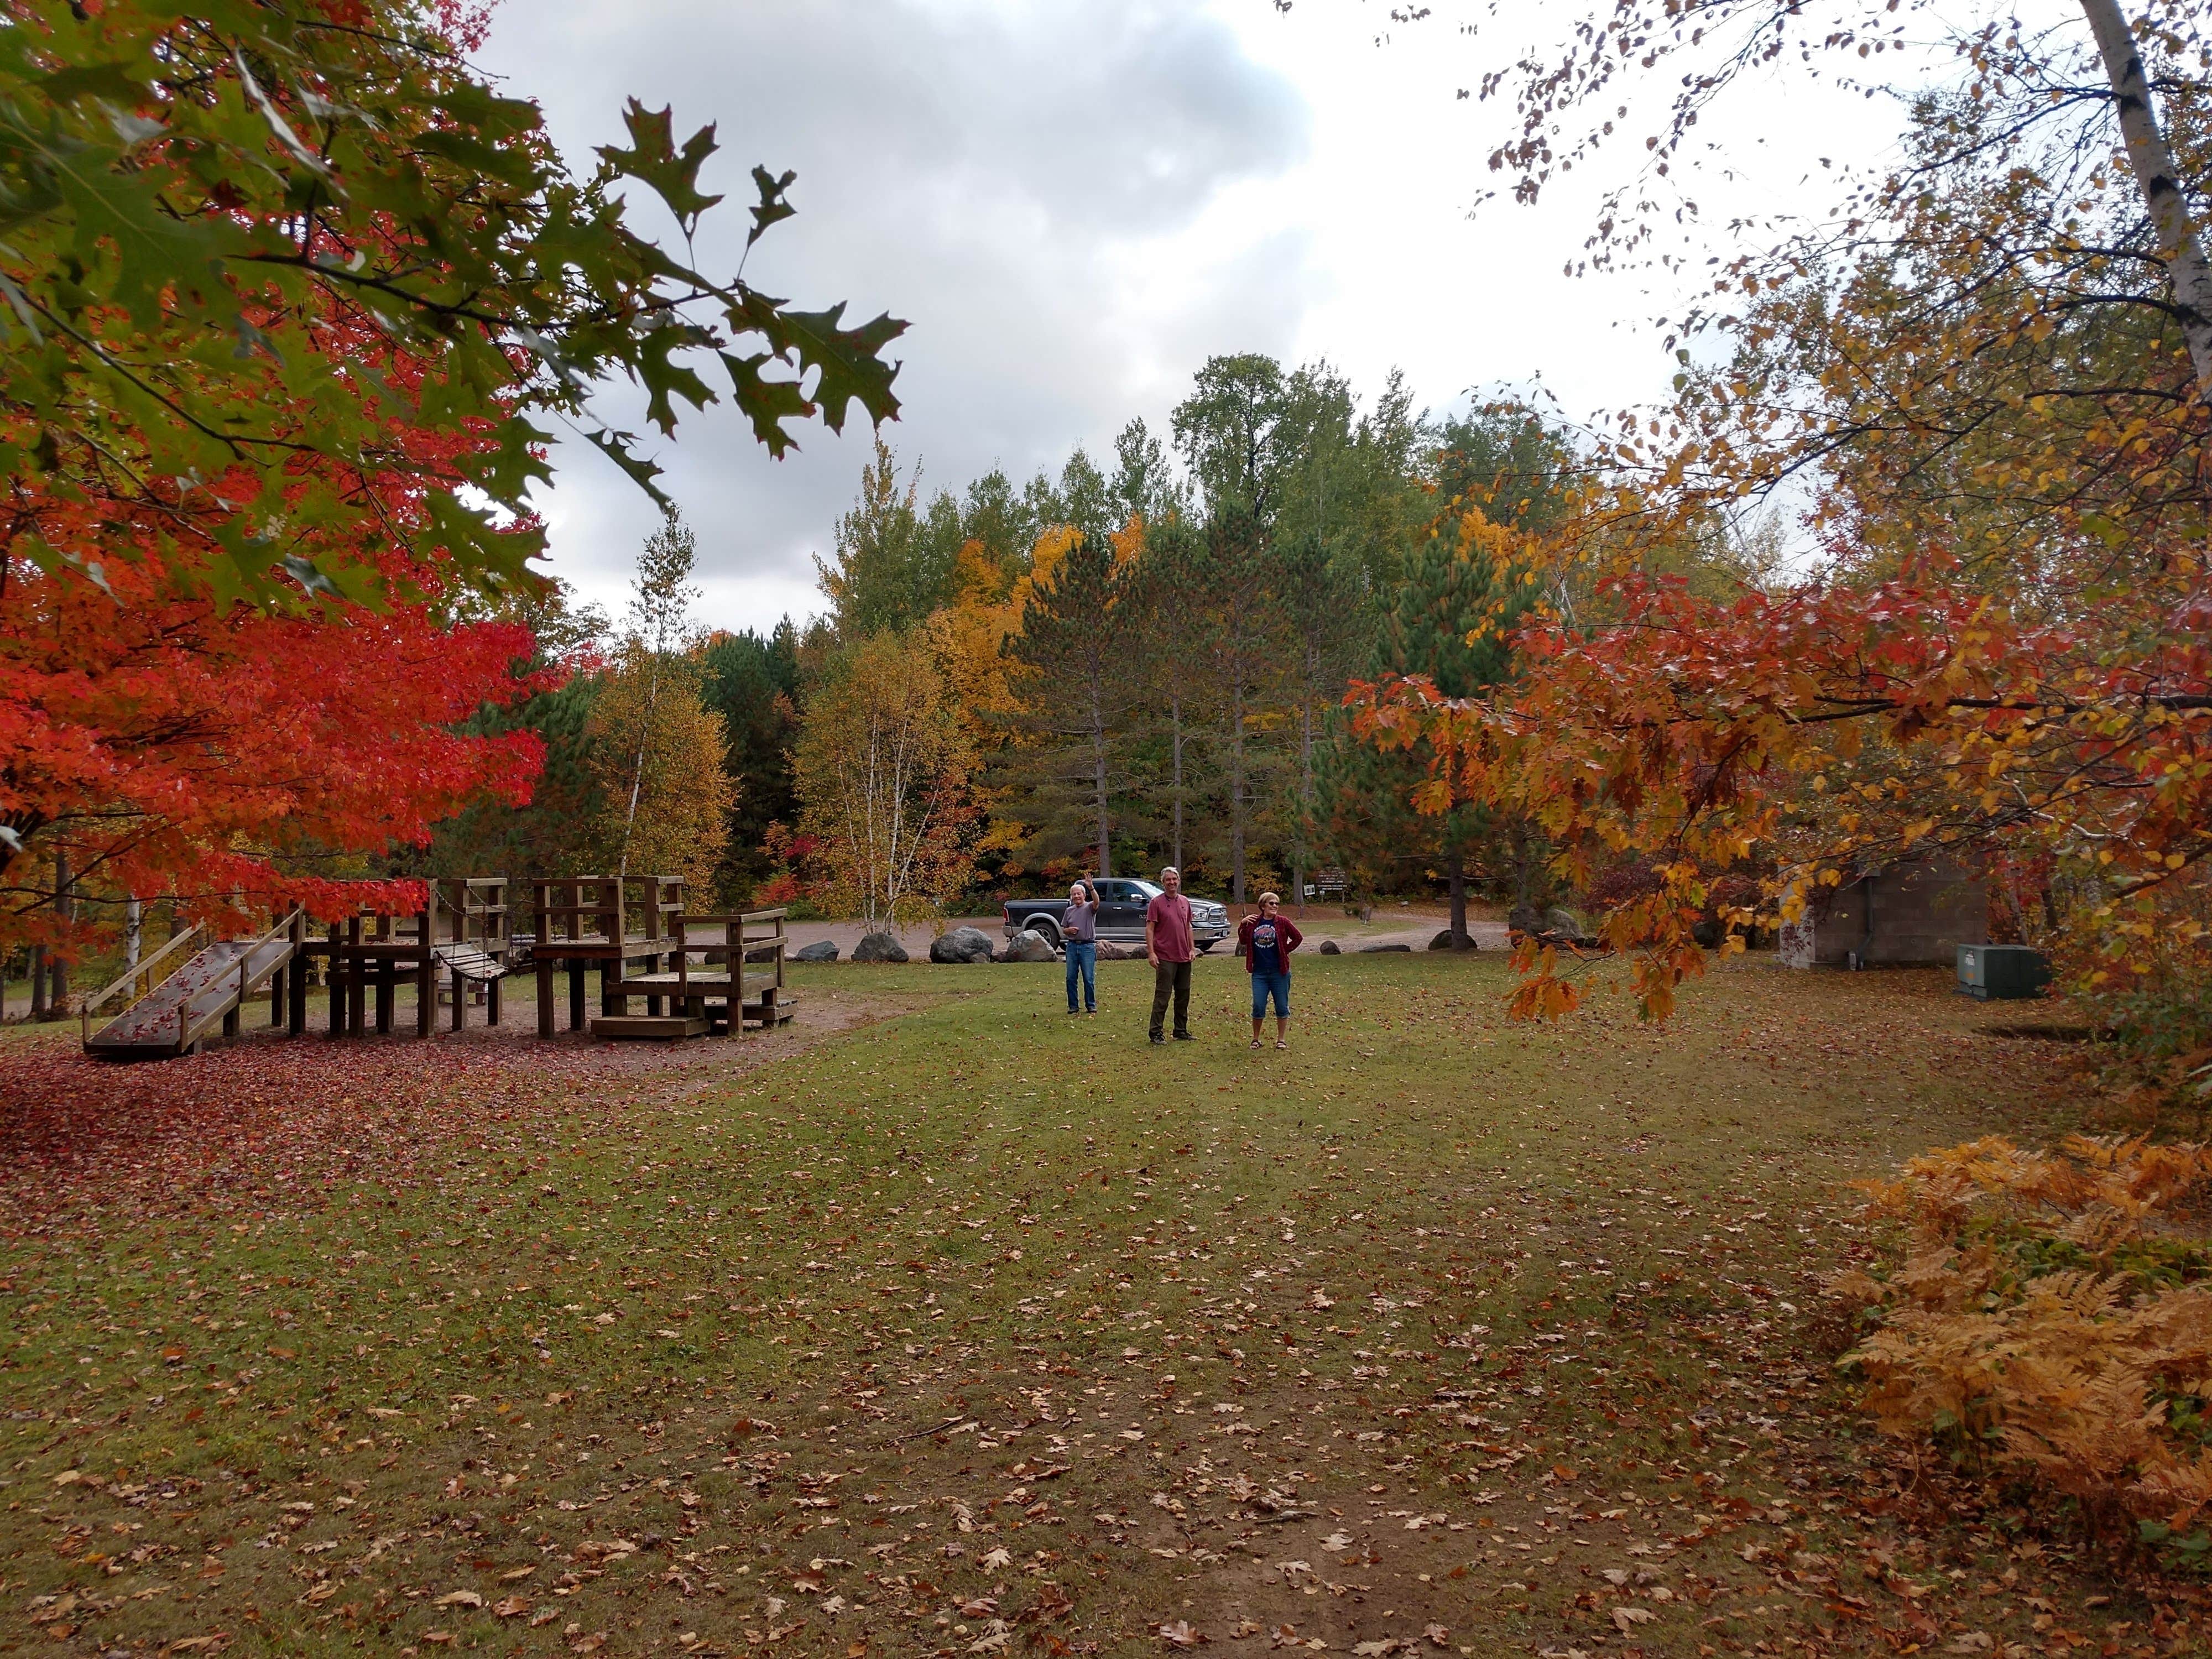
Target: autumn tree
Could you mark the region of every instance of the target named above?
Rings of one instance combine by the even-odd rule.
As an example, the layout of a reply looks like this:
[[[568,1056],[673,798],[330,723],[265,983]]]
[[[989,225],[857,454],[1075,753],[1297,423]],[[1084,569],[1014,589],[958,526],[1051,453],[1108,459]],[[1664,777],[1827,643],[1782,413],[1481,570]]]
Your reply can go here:
[[[972,761],[929,647],[913,635],[886,633],[842,647],[806,708],[793,762],[800,811],[797,830],[807,842],[811,890],[827,908],[860,918],[871,931],[934,912],[965,885],[970,867],[968,843],[973,812],[966,793]]]
[[[1406,559],[1402,578],[1391,588],[1366,669],[1376,680],[1415,676],[1444,697],[1464,702],[1481,698],[1510,682],[1516,668],[1511,642],[1541,594],[1523,579],[1538,568],[1533,540],[1468,507],[1452,510]],[[1539,873],[1528,825],[1502,802],[1467,799],[1462,792],[1429,794],[1435,757],[1420,744],[1407,750],[1351,741],[1333,754],[1327,789],[1334,834],[1375,867],[1403,869],[1408,861],[1442,866],[1455,948],[1467,948],[1468,865],[1485,853],[1498,871],[1511,871],[1516,903],[1528,903]]]
[[[603,813],[588,727],[610,623],[597,606],[575,604],[567,584],[554,580],[541,591],[501,596],[480,608],[526,627],[533,644],[531,654],[511,664],[510,674],[534,688],[515,701],[488,703],[464,726],[469,733],[487,736],[526,732],[540,744],[543,758],[527,801],[520,804],[491,796],[469,801],[458,813],[437,823],[430,846],[418,857],[398,848],[399,866],[441,877],[497,875],[519,882],[544,872],[581,870],[592,860],[592,831]]]
[[[498,93],[465,58],[437,8],[411,0],[304,0],[178,8],[117,0],[96,8],[21,11],[0,37],[0,184],[11,204],[4,270],[13,315],[0,355],[0,465],[13,499],[5,556],[98,583],[103,569],[150,553],[142,527],[159,523],[168,581],[214,595],[281,604],[304,587],[368,598],[434,562],[441,585],[517,580],[542,546],[526,495],[545,476],[546,420],[569,422],[648,489],[654,472],[629,435],[592,416],[592,388],[612,376],[642,385],[653,424],[672,434],[678,406],[714,402],[714,374],[773,453],[790,446],[790,424],[816,415],[836,429],[855,398],[878,421],[896,409],[881,349],[901,329],[887,318],[848,331],[839,308],[801,313],[743,283],[696,270],[634,228],[622,187],[650,191],[689,239],[720,198],[701,188],[714,130],[677,140],[669,114],[629,105],[627,143],[604,146],[591,175],[572,176],[550,146],[536,104]],[[753,236],[787,216],[790,177],[757,168]]]
[[[696,908],[711,902],[730,836],[729,817],[738,793],[724,768],[729,742],[722,717],[708,706],[704,694],[705,666],[694,649],[659,660],[634,637],[617,647],[595,690],[586,729],[599,811],[592,840],[599,861],[615,872],[681,877]]]
[[[22,10],[0,34],[0,184],[12,206],[0,267],[11,319],[0,340],[0,465],[9,501],[0,554],[0,866],[9,935],[51,935],[70,918],[13,864],[55,865],[124,900],[167,895],[212,920],[301,898],[325,911],[408,903],[411,890],[356,879],[467,804],[526,799],[540,740],[483,714],[549,690],[520,612],[544,538],[526,495],[544,477],[550,421],[570,423],[650,491],[654,473],[629,436],[592,416],[593,389],[611,376],[643,386],[648,420],[672,433],[678,404],[714,401],[714,374],[773,453],[811,416],[838,428],[855,398],[877,419],[891,414],[889,319],[855,330],[693,269],[636,231],[625,212],[624,182],[653,191],[689,237],[718,199],[701,189],[712,129],[678,143],[668,114],[630,106],[627,137],[580,179],[552,151],[535,104],[498,94],[466,64],[439,7],[390,0],[159,8],[122,0],[99,7]],[[754,235],[789,215],[788,178],[757,172]]]
[[[1371,727],[1388,741],[1424,729],[1460,791],[1504,793],[1543,818],[1571,872],[1612,848],[1651,857],[1663,886],[1607,922],[1612,942],[1638,951],[1638,988],[1658,1012],[1702,959],[1688,935],[1715,871],[1745,863],[1776,872],[1769,902],[1790,915],[1859,866],[1941,849],[2021,875],[2049,902],[2022,908],[2073,970],[2070,982],[2140,1032],[2160,1025],[2153,988],[2200,983],[2212,904],[2203,873],[2212,847],[2212,658],[2206,653],[2206,317],[2202,239],[2208,46],[2197,8],[2159,3],[2130,23],[2109,0],[2085,0],[2080,33],[1979,24],[1956,37],[1962,74],[1918,100],[1902,164],[1862,185],[1836,227],[1729,261],[1678,325],[1682,372],[1667,422],[1626,416],[1593,459],[1610,471],[1562,531],[1562,544],[1610,568],[1603,619],[1539,618],[1521,636],[1530,671],[1512,698],[1480,708],[1409,684],[1382,694]],[[1652,148],[1679,159],[1688,125],[1747,65],[1796,49],[1799,8],[1742,0],[1688,12],[1628,3],[1592,21],[1603,49],[1513,70],[1490,84],[1519,96],[1525,137],[1499,153],[1528,195],[1603,135],[1561,147],[1550,136],[1562,113],[1645,65],[1689,70]],[[1655,573],[1644,552],[1692,521],[1803,485],[1824,565],[1814,580],[1713,597]],[[1807,54],[1893,44],[1892,15],[1866,7],[1856,27],[1805,40]],[[1650,228],[1626,198],[1593,243],[1607,258]],[[1522,1006],[1571,1006],[1575,991],[1538,960]],[[2170,1042],[2202,1042],[2203,1019],[2166,1022]]]
[[[708,895],[728,842],[735,789],[725,769],[728,737],[721,716],[706,705],[705,643],[690,622],[696,539],[673,512],[641,547],[625,633],[598,689],[590,717],[591,767],[599,793],[600,817],[594,836],[602,862],[620,877],[631,872],[682,877],[690,892]]]

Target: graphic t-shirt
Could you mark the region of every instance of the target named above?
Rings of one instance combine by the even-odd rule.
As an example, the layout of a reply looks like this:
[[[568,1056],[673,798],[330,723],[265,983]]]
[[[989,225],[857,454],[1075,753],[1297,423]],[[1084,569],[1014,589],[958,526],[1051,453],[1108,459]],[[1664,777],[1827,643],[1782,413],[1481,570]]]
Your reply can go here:
[[[1146,912],[1151,924],[1152,947],[1161,963],[1185,963],[1192,961],[1194,954],[1191,932],[1191,908],[1188,900],[1179,894],[1162,894],[1151,900]]]
[[[1251,964],[1253,973],[1271,975],[1284,972],[1283,957],[1275,922],[1263,918],[1258,920],[1251,933]]]

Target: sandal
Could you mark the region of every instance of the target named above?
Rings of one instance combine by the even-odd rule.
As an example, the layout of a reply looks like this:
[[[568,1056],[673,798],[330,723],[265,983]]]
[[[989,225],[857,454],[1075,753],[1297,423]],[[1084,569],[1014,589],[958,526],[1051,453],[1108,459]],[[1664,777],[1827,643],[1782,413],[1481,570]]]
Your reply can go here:
[[[1252,1051],[1259,1051],[1262,1046],[1261,1039],[1254,1038],[1249,1046]]]
[[[1275,1044],[1275,1048],[1279,1050],[1287,1051],[1290,1046],[1286,1041],[1279,1040]]]

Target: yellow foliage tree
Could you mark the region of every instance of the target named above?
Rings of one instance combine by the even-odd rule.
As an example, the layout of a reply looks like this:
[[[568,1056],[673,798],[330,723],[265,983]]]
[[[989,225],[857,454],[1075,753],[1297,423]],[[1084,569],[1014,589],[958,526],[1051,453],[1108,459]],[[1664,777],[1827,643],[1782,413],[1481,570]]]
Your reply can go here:
[[[641,640],[633,639],[621,649],[599,689],[588,725],[590,765],[602,803],[592,841],[607,870],[681,877],[692,902],[708,899],[729,843],[728,817],[738,791],[725,769],[727,742],[724,720],[703,702],[703,671],[694,653],[658,654]]]
[[[973,751],[927,641],[886,632],[846,648],[808,705],[793,763],[805,861],[816,877],[812,890],[829,908],[860,917],[871,929],[931,914],[966,884],[972,870],[967,842],[975,809],[967,787]]]

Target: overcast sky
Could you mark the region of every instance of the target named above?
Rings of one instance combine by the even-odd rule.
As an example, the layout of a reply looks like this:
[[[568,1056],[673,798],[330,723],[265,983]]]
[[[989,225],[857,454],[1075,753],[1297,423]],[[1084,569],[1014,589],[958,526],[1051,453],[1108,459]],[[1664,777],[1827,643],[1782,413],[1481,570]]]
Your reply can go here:
[[[1370,395],[1393,366],[1405,369],[1422,404],[1441,410],[1476,388],[1542,384],[1575,416],[1657,396],[1672,367],[1642,323],[1681,296],[1671,276],[1564,279],[1592,221],[1590,189],[1555,190],[1532,209],[1499,201],[1468,212],[1492,181],[1483,160],[1504,114],[1455,94],[1510,52],[1568,23],[1575,6],[1516,6],[1525,36],[1462,38],[1440,26],[1377,44],[1388,12],[1371,0],[1303,0],[1285,16],[1268,0],[508,0],[481,61],[546,108],[556,140],[581,169],[593,145],[618,138],[624,98],[674,106],[679,135],[711,119],[723,144],[706,181],[732,198],[708,216],[697,258],[709,271],[737,268],[753,162],[797,169],[796,217],[774,228],[754,252],[747,279],[811,308],[842,298],[856,319],[886,311],[908,320],[891,443],[933,485],[958,486],[995,464],[1021,479],[1084,445],[1100,456],[1132,416],[1165,434],[1166,416],[1207,356],[1244,350],[1333,362]],[[737,629],[820,610],[811,559],[854,493],[870,432],[806,430],[799,453],[772,462],[725,408],[689,419],[658,456],[699,540],[706,622]],[[1702,131],[1722,167],[1702,189],[1709,225],[1741,213],[1817,212],[1835,191],[1820,158],[1876,162],[1894,140],[1895,107],[1785,76],[1752,85]],[[636,545],[656,520],[652,507],[605,461],[573,443],[556,456],[557,487],[544,501],[557,573],[618,615]]]

